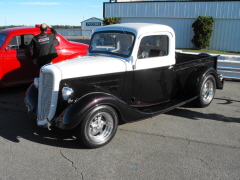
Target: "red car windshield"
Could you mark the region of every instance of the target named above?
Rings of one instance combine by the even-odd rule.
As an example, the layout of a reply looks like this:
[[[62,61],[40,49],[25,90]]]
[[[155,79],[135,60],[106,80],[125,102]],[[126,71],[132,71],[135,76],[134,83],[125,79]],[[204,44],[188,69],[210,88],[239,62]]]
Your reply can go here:
[[[0,48],[1,48],[7,36],[4,34],[0,34]]]

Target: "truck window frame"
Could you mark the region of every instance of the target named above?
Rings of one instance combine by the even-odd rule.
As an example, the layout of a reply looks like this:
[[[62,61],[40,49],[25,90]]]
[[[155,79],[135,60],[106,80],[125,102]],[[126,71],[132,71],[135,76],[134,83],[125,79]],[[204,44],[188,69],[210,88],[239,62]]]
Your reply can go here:
[[[115,30],[117,31],[103,31],[95,32],[92,36],[89,48],[89,53],[96,54],[107,54],[119,56],[126,58],[130,57],[134,48],[135,42],[136,41],[136,37],[134,33],[127,31],[121,31]],[[93,37],[99,34],[103,34],[104,33],[118,33],[124,35],[124,34],[127,35],[131,35],[133,38],[132,45],[133,46],[129,48],[129,53],[125,55],[125,54],[110,52],[112,51],[96,51],[92,50]],[[116,42],[115,44],[117,44]]]
[[[142,52],[147,52],[148,54],[148,56],[144,58],[154,58],[158,57],[167,56],[169,53],[169,39],[168,35],[157,35],[153,34],[155,35],[147,35],[142,37],[139,44],[138,49],[138,53],[137,55],[138,59],[142,59],[145,57],[142,57]]]

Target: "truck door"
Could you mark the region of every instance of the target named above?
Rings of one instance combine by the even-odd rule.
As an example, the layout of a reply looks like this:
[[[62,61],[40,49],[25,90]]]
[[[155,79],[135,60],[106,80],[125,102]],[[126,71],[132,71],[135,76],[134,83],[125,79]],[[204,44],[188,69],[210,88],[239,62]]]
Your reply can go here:
[[[154,35],[150,36],[146,36],[141,39],[138,51],[137,59],[135,64],[134,75],[134,85],[132,106],[147,106],[161,103],[169,101],[171,97],[172,87],[173,70],[173,66],[175,63],[175,59],[173,55],[170,50],[169,36],[165,35]]]

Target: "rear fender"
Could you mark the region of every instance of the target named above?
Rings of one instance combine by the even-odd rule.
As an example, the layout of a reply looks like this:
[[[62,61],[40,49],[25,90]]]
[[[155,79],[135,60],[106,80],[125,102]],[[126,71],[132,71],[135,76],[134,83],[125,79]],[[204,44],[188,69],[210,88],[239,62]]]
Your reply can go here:
[[[83,56],[84,55],[77,54],[73,54],[71,55],[66,59],[73,59],[78,58]]]
[[[152,116],[152,114],[150,113],[146,113],[138,111],[130,106],[120,99],[116,97],[106,93],[92,93],[86,95],[73,104],[68,107],[58,118],[56,122],[59,127],[66,130],[72,129],[78,126],[87,114],[90,111],[94,108],[100,105],[108,105],[114,108],[118,114],[119,118],[125,122],[134,121],[147,118]]]
[[[204,66],[196,69],[190,74],[188,79],[187,82],[186,91],[191,95],[198,95],[200,90],[201,83],[202,83],[205,77],[211,74],[215,78],[216,82],[216,88],[219,89],[223,89],[223,85],[224,79],[221,83],[219,76],[214,68],[206,66]]]

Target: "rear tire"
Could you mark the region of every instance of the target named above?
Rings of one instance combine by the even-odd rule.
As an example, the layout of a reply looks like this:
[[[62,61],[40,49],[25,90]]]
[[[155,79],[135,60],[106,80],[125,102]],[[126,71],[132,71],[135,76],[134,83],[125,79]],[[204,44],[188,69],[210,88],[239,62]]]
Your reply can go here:
[[[216,87],[216,83],[215,78],[211,75],[207,75],[202,82],[201,86],[200,86],[201,88],[199,93],[199,97],[196,102],[199,107],[207,107],[212,101],[215,95]]]
[[[95,108],[88,113],[83,120],[81,124],[77,127],[75,131],[77,139],[79,139],[83,144],[89,148],[96,148],[101,147],[107,144],[112,140],[115,135],[117,131],[118,123],[118,117],[116,112],[112,107],[104,105]]]

